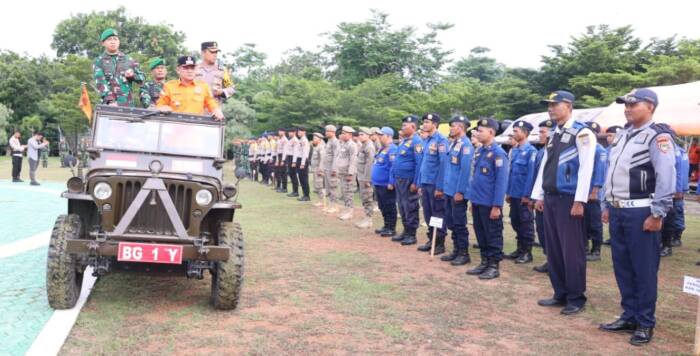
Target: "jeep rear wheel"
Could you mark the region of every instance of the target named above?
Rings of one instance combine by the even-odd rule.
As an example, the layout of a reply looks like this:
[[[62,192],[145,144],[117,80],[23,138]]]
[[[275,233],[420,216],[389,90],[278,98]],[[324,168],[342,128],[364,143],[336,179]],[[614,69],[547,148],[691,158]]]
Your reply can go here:
[[[241,227],[238,223],[228,222],[224,222],[219,225],[218,236],[219,246],[227,246],[230,250],[230,255],[228,261],[220,261],[216,262],[212,271],[211,298],[214,309],[227,310],[235,309],[238,303],[241,288],[243,280],[244,264],[244,248],[243,235]]]
[[[80,216],[73,214],[61,215],[56,220],[50,239],[47,258],[46,285],[48,301],[50,306],[55,309],[69,309],[75,306],[81,291],[83,273],[79,268],[75,258],[66,251],[67,244],[66,239],[76,239],[80,238],[82,227]]]

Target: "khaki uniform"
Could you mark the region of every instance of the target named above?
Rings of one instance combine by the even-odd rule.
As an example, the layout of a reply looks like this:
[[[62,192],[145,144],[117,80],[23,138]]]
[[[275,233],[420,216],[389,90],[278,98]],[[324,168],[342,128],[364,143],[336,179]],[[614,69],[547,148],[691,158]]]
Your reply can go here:
[[[376,152],[374,143],[371,141],[367,141],[362,145],[358,151],[357,160],[357,178],[359,185],[359,190],[360,196],[364,210],[365,216],[370,217],[372,216],[374,206],[373,197],[373,189],[371,183],[371,171],[374,161],[374,157]]]
[[[313,146],[310,163],[309,166],[309,170],[313,176],[313,190],[318,196],[319,200],[323,200],[323,192],[324,184],[323,171],[321,168],[321,166],[325,152],[325,144],[322,140],[317,146]]]
[[[331,176],[331,171],[333,173],[335,161],[339,153],[339,147],[340,143],[338,139],[334,137],[334,138],[328,140],[324,147],[325,150],[322,159],[321,169],[324,174],[324,187],[326,191],[326,195],[329,197],[331,205],[337,203],[338,197],[338,192],[339,176]]]
[[[333,171],[337,172],[337,175],[340,180],[341,190],[341,199],[346,208],[353,208],[353,194],[355,187],[355,179],[351,179],[348,182],[348,177],[355,177],[357,173],[357,148],[355,143],[351,140],[344,142],[340,142],[338,149],[338,154],[333,167]]]
[[[226,69],[222,63],[218,62],[214,65],[207,65],[203,63],[198,64],[196,68],[196,79],[207,83],[209,87],[212,91],[217,90],[222,90],[222,94],[214,97],[220,104],[222,104],[235,93],[235,88],[232,82],[228,80],[225,80],[226,76]]]

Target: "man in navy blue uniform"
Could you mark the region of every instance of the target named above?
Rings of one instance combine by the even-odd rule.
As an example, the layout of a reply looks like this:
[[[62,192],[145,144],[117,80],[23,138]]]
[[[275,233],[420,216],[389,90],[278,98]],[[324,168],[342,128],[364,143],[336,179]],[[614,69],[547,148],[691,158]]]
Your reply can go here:
[[[612,146],[605,193],[606,209],[603,213],[603,222],[609,222],[613,268],[620,293],[623,312],[615,322],[600,325],[600,329],[611,332],[634,332],[628,342],[637,346],[650,343],[656,322],[655,311],[657,296],[657,277],[660,258],[660,235],[663,219],[672,207],[672,198],[675,188],[675,157],[673,137],[653,122],[653,114],[659,103],[655,92],[647,88],[635,90],[615,100],[619,103],[624,103],[628,126],[617,133]]]
[[[433,113],[427,113],[422,118],[422,128],[426,132],[427,136],[423,143],[424,147],[419,177],[419,181],[421,192],[421,202],[426,223],[428,223],[432,217],[444,218],[446,204],[446,200],[444,194],[444,163],[446,159],[446,154],[449,144],[448,140],[441,134],[437,130],[440,120],[439,114]],[[440,254],[445,252],[444,242],[446,234],[445,224],[443,222],[443,226],[437,230],[436,234],[435,255]],[[431,250],[433,233],[434,227],[428,226],[427,241],[425,244],[418,247],[418,251],[427,252]]]
[[[463,265],[470,262],[468,251],[467,206],[467,196],[469,191],[471,164],[473,153],[473,147],[465,133],[470,121],[464,116],[455,116],[450,121],[450,136],[452,140],[448,150],[444,178],[444,193],[447,197],[445,217],[447,228],[452,232],[453,250],[451,254],[443,256],[440,260],[448,262],[455,266]]]
[[[402,118],[402,133],[404,137],[398,145],[396,157],[392,165],[391,174],[397,194],[399,211],[403,227],[403,232],[399,235],[393,237],[392,241],[399,242],[403,245],[409,245],[416,244],[416,234],[419,224],[419,207],[418,180],[423,152],[423,144],[421,138],[416,132],[419,119],[416,116],[410,115]]]
[[[375,230],[376,233],[384,237],[392,237],[396,235],[397,212],[396,207],[396,194],[394,178],[391,174],[392,165],[396,157],[397,147],[393,142],[394,130],[388,127],[382,127],[379,131],[380,135],[379,138],[381,146],[374,158],[371,176],[372,183],[375,189],[378,206],[382,214],[384,224],[382,228]]]
[[[534,241],[534,232],[533,215],[529,205],[530,200],[529,195],[536,176],[535,166],[536,162],[537,150],[529,143],[528,138],[533,126],[525,121],[519,121],[513,124],[513,138],[515,143],[510,152],[510,166],[508,184],[506,192],[506,200],[510,205],[510,220],[513,229],[516,233],[517,247],[515,251],[505,256],[505,258],[514,260],[518,264],[522,264],[532,262],[532,248]]]
[[[538,300],[540,306],[563,307],[560,312],[564,315],[571,315],[581,312],[585,306],[586,274],[586,246],[587,242],[583,220],[584,214],[584,205],[588,200],[594,165],[596,136],[588,127],[572,118],[574,95],[566,91],[555,91],[541,102],[548,105],[548,114],[557,124],[553,135],[548,142],[533,190],[531,198],[536,200],[535,206],[538,211],[543,211],[549,276],[554,292],[552,298]]]
[[[605,147],[608,159],[609,159],[613,141],[617,132],[623,128],[620,126],[614,125],[616,126],[611,126],[606,129],[606,136],[607,146]],[[603,241],[603,245],[610,245],[610,238],[607,239]],[[604,193],[605,187],[603,187],[603,195],[604,197]],[[607,175],[607,166],[606,168],[606,177]]]
[[[554,128],[556,125],[555,121],[548,119],[543,121],[539,125],[539,140],[538,142],[542,147],[538,149],[535,162],[535,172],[539,172],[542,160],[544,156],[545,148],[549,138],[553,133]],[[535,214],[535,225],[539,243],[542,248],[544,254],[546,255],[546,245],[544,235],[544,213],[535,209],[534,208],[534,200],[530,199],[530,208]],[[540,273],[548,273],[548,265],[546,259],[542,265],[533,267],[533,270]],[[535,181],[533,181],[527,193],[528,198],[531,196]]]
[[[584,225],[586,228],[588,238],[591,242],[591,248],[586,257],[587,261],[600,261],[600,251],[603,241],[603,230],[601,218],[602,211],[601,202],[604,197],[604,192],[603,187],[605,179],[608,162],[608,151],[601,145],[596,142],[595,151],[595,159],[592,179],[588,202],[585,204]],[[600,132],[600,125],[594,122],[591,122],[587,124],[597,136]]]
[[[478,121],[478,139],[482,145],[475,153],[469,194],[468,198],[472,203],[472,209],[473,224],[480,251],[481,262],[479,266],[467,271],[467,275],[478,275],[480,279],[493,279],[499,276],[499,264],[503,256],[503,228],[502,211],[507,185],[509,164],[507,155],[500,145],[493,142],[499,126],[498,121],[490,118],[485,118]]]
[[[688,156],[685,150],[677,141],[681,141],[677,137],[675,132],[667,124],[661,123],[656,126],[663,128],[661,129],[671,135],[675,144],[675,165],[676,171],[675,188],[673,196],[673,207],[668,212],[664,219],[661,234],[662,247],[660,253],[660,257],[666,257],[672,255],[672,247],[680,246],[680,237],[685,228],[684,213],[684,193],[688,192],[689,184],[689,165]],[[678,241],[675,246],[674,241]]]

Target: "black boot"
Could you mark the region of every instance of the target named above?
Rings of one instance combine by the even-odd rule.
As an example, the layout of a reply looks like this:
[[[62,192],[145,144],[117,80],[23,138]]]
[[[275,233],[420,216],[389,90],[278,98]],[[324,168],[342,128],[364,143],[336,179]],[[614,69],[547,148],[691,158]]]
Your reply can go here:
[[[454,249],[453,249],[451,253],[447,255],[441,257],[441,261],[450,262],[448,261],[453,261],[459,254],[456,248]]]
[[[418,246],[417,250],[423,252],[428,252],[431,250],[432,246],[432,239],[430,238],[428,238],[428,240],[425,244]]]
[[[465,251],[460,251],[460,252],[456,258],[449,263],[454,266],[458,266],[467,264],[471,262],[470,257],[468,253],[468,251],[464,250]]]
[[[389,228],[385,227],[381,227],[380,229],[376,229],[374,230],[375,234],[381,234]]]
[[[540,273],[548,273],[548,263],[546,262],[540,266],[537,266],[533,267],[533,270]]]
[[[487,269],[488,265],[488,261],[487,259],[482,257],[480,264],[476,267],[472,269],[467,271],[466,274],[471,275],[480,275]]]
[[[409,236],[410,235],[405,232],[405,231],[400,234],[393,237],[392,238],[391,240],[394,242],[400,242]]]
[[[533,247],[524,247],[521,254],[518,258],[515,259],[515,264],[524,264],[529,263],[533,261],[533,257],[531,252],[532,248]]]
[[[486,269],[479,275],[479,279],[487,280],[497,278],[500,276],[499,269],[499,263],[498,261],[494,259],[490,259]]]
[[[672,247],[670,246],[663,246],[660,252],[660,257],[664,257],[671,256],[672,254]]]
[[[671,242],[671,246],[674,247],[678,247],[682,246],[681,235],[682,234],[676,234],[678,235],[674,236]]]
[[[301,202],[303,202],[310,201],[310,197],[306,196],[304,196],[297,199],[297,200]]]
[[[385,231],[380,234],[380,236],[385,237],[393,237],[396,235],[396,231],[394,229],[388,228]]]
[[[445,248],[445,236],[439,236],[439,234],[436,238],[436,242],[435,246],[434,255],[439,255],[445,253],[446,249]]]
[[[410,245],[416,244],[417,242],[416,235],[415,237],[415,232],[411,232],[413,233],[406,233],[406,234],[403,240],[401,240],[401,245],[405,246]]]
[[[512,260],[516,259],[521,256],[523,252],[523,248],[521,243],[522,242],[518,241],[516,250],[509,254],[503,256],[507,259],[512,259]]]
[[[594,244],[590,251],[586,256],[586,260],[589,261],[598,261],[601,259],[600,254],[600,246],[598,246]]]

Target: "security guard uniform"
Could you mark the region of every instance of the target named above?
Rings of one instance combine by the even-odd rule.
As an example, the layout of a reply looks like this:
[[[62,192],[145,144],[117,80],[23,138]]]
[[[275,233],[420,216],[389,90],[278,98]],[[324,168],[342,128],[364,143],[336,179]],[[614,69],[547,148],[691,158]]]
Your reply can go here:
[[[651,341],[656,322],[655,311],[657,296],[657,278],[659,263],[660,231],[644,231],[644,222],[650,217],[663,218],[672,207],[672,198],[675,187],[675,151],[672,136],[650,120],[637,128],[631,126],[619,131],[612,144],[609,169],[607,174],[605,198],[608,211],[613,267],[621,298],[621,304],[623,311],[618,320],[610,324],[602,324],[600,328],[607,331],[635,331],[629,342],[639,346]],[[658,108],[658,98],[651,89],[637,89],[615,100],[619,103],[633,104],[642,101],[649,102]]]
[[[503,259],[503,224],[502,213],[495,219],[491,219],[490,213],[493,207],[503,207],[507,185],[509,167],[508,156],[499,144],[493,143],[483,145],[475,151],[469,196],[472,206],[473,225],[480,251],[481,263],[475,268],[466,272],[470,275],[477,275],[484,280],[498,277],[499,262]],[[478,126],[483,126],[498,130],[499,125],[496,120],[488,118],[479,120]]]
[[[474,148],[467,136],[455,137],[448,149],[444,178],[444,193],[447,198],[445,217],[447,228],[452,232],[453,248],[452,254],[444,256],[440,259],[456,266],[469,263],[468,245],[467,212],[468,194],[470,189],[471,167]],[[464,116],[454,116],[449,123],[460,122],[468,129],[470,120]],[[455,198],[458,193],[462,196],[458,202]]]
[[[685,228],[684,213],[684,194],[688,191],[689,175],[689,166],[688,155],[681,145],[675,144],[675,165],[676,171],[675,188],[673,196],[673,207],[668,211],[663,223],[661,236],[662,246],[660,256],[665,257],[672,254],[673,241],[677,241],[677,246],[680,246],[680,238]],[[673,141],[677,143],[677,138],[675,132],[666,124],[661,123],[656,125],[673,137]]]
[[[395,144],[391,143],[387,146],[382,146],[376,154],[374,158],[374,162],[371,171],[371,180],[376,192],[377,202],[384,221],[383,227],[374,232],[384,237],[392,237],[396,235],[397,212],[396,207],[396,190],[394,178],[391,173],[393,164],[397,155],[398,148]],[[380,134],[393,137],[394,133],[393,129],[388,127],[384,127],[380,130]]]
[[[423,154],[424,146],[420,136],[417,132],[411,137],[407,137],[401,140],[398,146],[396,158],[392,166],[391,174],[395,182],[399,211],[401,218],[403,229],[402,234],[394,237],[392,241],[399,242],[403,245],[410,245],[416,243],[416,234],[419,224],[419,201],[420,197],[417,191],[412,192],[410,188],[413,184],[417,188]],[[403,118],[401,122],[418,124],[418,117],[410,115]]]
[[[539,211],[535,210],[535,224],[538,241],[545,255],[546,255],[546,246],[544,234],[544,213]],[[536,156],[535,165],[535,172],[539,172],[542,160],[544,156],[545,148],[544,146],[539,148]],[[556,124],[553,120],[549,119],[541,122],[538,126],[548,128],[548,137],[550,137]],[[533,267],[534,270],[540,273],[548,273],[548,265],[546,259],[543,265]],[[527,196],[531,196],[535,181],[533,181],[527,192]]]
[[[596,261],[600,260],[600,250],[603,240],[603,230],[601,217],[602,211],[601,202],[604,196],[604,185],[608,162],[608,154],[606,149],[601,145],[596,142],[595,153],[595,159],[591,184],[591,193],[588,201],[585,205],[584,218],[584,224],[587,230],[587,237],[591,242],[591,249],[586,257],[587,261]],[[591,122],[587,124],[596,135],[600,133],[600,127],[596,122]],[[597,191],[594,198],[593,193],[594,190]]]
[[[422,192],[421,201],[425,221],[428,223],[432,217],[444,218],[446,202],[444,195],[440,197],[436,197],[435,192],[444,192],[444,164],[449,143],[447,139],[440,133],[436,130],[423,141],[424,148],[420,171],[419,181]],[[446,232],[446,228],[443,220],[443,226],[437,230],[436,235],[435,254],[440,254],[445,252],[444,243]],[[418,250],[424,252],[430,251],[432,246],[432,239],[434,227],[428,225],[427,240],[426,244],[419,246]],[[438,114],[433,113],[422,116],[422,121],[431,120],[435,126],[439,126],[440,118]]]

